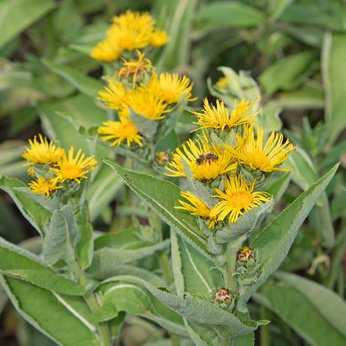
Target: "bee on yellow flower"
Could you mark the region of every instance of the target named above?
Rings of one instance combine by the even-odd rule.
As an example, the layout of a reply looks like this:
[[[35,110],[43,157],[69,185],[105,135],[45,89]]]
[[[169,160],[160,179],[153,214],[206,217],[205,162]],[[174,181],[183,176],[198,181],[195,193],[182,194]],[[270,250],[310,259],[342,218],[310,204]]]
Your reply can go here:
[[[253,102],[246,100],[240,100],[231,111],[225,105],[223,101],[219,100],[216,101],[216,106],[209,103],[209,101],[205,98],[202,112],[192,112],[197,118],[197,123],[200,127],[205,129],[210,128],[221,130],[229,129],[237,127],[241,125],[245,125],[252,124],[254,120],[254,114],[252,111]]]
[[[261,127],[256,127],[256,132],[253,127],[249,127],[244,130],[243,134],[237,136],[235,154],[241,164],[248,166],[252,169],[256,169],[263,172],[284,171],[286,170],[279,167],[287,158],[289,153],[294,150],[294,145],[289,142],[289,140],[284,140],[282,133],[272,132],[266,140],[264,137],[264,129]]]
[[[215,189],[215,197],[219,199],[219,201],[212,209],[210,215],[219,221],[223,221],[227,216],[230,223],[235,223],[241,215],[256,207],[257,207],[266,202],[270,199],[270,195],[265,192],[259,192],[255,191],[255,181],[248,183],[239,175],[234,175],[226,179],[225,183],[224,192],[219,189]]]
[[[180,209],[189,212],[191,215],[199,217],[207,221],[208,223],[208,227],[212,229],[213,228],[214,228],[217,221],[216,221],[215,217],[211,217],[211,210],[208,205],[204,201],[194,194],[190,192],[185,192],[183,191],[179,194],[187,201],[178,200],[179,205],[175,207],[177,208],[175,209]]]
[[[158,94],[160,98],[169,104],[177,103],[184,99],[187,101],[193,100],[193,97],[191,96],[192,90],[192,86],[191,82],[188,77],[184,76],[181,77],[177,74],[166,73],[162,73],[158,75],[154,73],[148,84],[148,88],[152,90],[152,92]]]
[[[29,145],[21,156],[31,164],[40,164],[44,165],[45,164],[50,165],[54,164],[64,155],[64,151],[62,148],[58,147],[53,143],[48,141],[45,137],[40,134],[37,136],[35,136],[33,140],[29,140]]]
[[[192,140],[190,139],[174,152],[171,162],[166,167],[166,176],[182,177],[187,176],[186,167],[190,170],[194,179],[204,182],[213,180],[222,175],[234,170],[236,166],[231,150],[225,147],[216,146],[210,143],[207,137],[205,136]]]
[[[131,110],[139,116],[141,116],[146,119],[156,121],[164,118],[167,112],[169,112],[168,104],[157,94],[152,92],[152,90],[147,86],[143,86],[133,90],[133,91],[127,95],[127,104]]]
[[[152,65],[150,60],[145,57],[144,53],[137,51],[137,59],[133,60],[127,60],[123,59],[123,65],[120,69],[117,75],[121,78],[128,78],[133,75],[133,83],[135,84],[138,76],[139,76],[144,73],[149,71],[152,69]]]
[[[72,146],[66,154],[57,162],[52,171],[56,175],[58,182],[73,181],[80,183],[81,179],[87,178],[85,177],[97,164],[97,162],[93,156],[88,157],[80,150],[76,153],[74,153],[74,149]]]
[[[98,98],[109,108],[114,110],[118,110],[118,111],[122,109],[126,106],[126,100],[128,93],[128,91],[124,85],[119,81],[111,79],[108,79],[107,83],[109,84],[102,90],[98,93]]]
[[[57,190],[61,188],[57,179],[55,178],[48,179],[44,177],[41,176],[37,178],[37,179],[30,182],[29,185],[30,188],[33,193],[43,195],[47,197],[48,197]]]
[[[142,146],[142,137],[134,123],[130,120],[128,116],[120,116],[119,121],[112,121],[110,120],[105,122],[98,128],[98,132],[101,138],[105,141],[110,141],[112,146],[118,146],[126,141],[127,146],[131,146],[133,143]]]

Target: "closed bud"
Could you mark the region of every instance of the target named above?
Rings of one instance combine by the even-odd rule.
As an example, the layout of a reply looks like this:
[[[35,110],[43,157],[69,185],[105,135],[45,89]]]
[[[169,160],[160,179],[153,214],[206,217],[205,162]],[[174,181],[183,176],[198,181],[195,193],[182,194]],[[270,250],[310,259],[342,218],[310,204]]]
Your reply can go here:
[[[214,299],[215,303],[222,304],[228,304],[232,301],[233,297],[229,289],[225,288],[220,288],[216,291]]]
[[[254,259],[255,255],[254,254],[254,250],[247,246],[243,246],[239,251],[237,255],[237,258],[238,262],[243,263],[247,263],[250,259]]]

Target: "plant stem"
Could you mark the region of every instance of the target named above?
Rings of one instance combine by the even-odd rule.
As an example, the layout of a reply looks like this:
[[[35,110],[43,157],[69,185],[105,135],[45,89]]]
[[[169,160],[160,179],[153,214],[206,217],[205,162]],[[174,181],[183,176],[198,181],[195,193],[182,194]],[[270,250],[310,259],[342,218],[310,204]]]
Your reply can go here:
[[[269,346],[270,344],[270,339],[269,326],[267,325],[262,325],[260,331],[260,345],[263,346]],[[268,319],[268,313],[266,308],[262,305],[260,307],[260,317],[263,321],[264,320]]]
[[[97,313],[99,306],[96,296],[93,292],[89,291],[88,288],[87,279],[84,272],[76,260],[70,264],[70,268],[75,277],[81,285],[88,292],[84,295],[84,299],[92,313]],[[101,342],[100,346],[111,346],[111,338],[109,330],[108,325],[104,323],[98,323],[97,328],[98,333]]]
[[[175,334],[171,334],[170,336],[171,342],[171,346],[180,346],[180,338],[179,336]]]

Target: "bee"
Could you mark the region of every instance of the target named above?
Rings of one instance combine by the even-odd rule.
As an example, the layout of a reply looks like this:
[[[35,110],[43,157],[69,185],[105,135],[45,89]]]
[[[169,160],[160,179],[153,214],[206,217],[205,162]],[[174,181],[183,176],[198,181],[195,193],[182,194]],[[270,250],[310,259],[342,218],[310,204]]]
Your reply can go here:
[[[202,154],[196,159],[196,163],[197,165],[201,165],[206,162],[210,163],[218,160],[218,155],[214,154],[216,153],[209,152],[208,153]]]

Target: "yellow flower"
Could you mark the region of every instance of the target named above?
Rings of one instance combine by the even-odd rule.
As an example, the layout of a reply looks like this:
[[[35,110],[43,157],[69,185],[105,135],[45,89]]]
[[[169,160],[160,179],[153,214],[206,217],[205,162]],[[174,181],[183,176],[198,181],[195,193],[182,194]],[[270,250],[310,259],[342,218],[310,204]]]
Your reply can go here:
[[[144,86],[136,89],[129,93],[127,99],[127,104],[134,113],[147,119],[152,120],[159,120],[165,117],[165,113],[169,112],[168,106],[166,102],[160,98],[160,96],[152,91],[151,89],[146,86]]]
[[[212,208],[211,217],[215,217],[219,221],[223,221],[228,215],[229,222],[235,223],[239,217],[253,208],[257,207],[266,202],[270,199],[270,195],[265,192],[254,192],[255,185],[255,181],[249,184],[239,175],[226,178],[224,192],[219,189],[215,189],[216,196],[220,201]]]
[[[145,29],[152,31],[154,25],[154,21],[151,15],[147,12],[142,13],[138,12],[134,12],[129,10],[124,13],[120,15],[113,17],[113,25],[115,25],[121,28],[136,31],[141,31]]]
[[[224,76],[220,78],[216,81],[216,83],[215,84],[218,89],[222,91],[225,91],[229,84],[229,78],[225,76]]]
[[[204,128],[210,128],[223,130],[232,128],[237,127],[241,125],[252,124],[254,119],[254,115],[251,110],[252,106],[252,102],[247,100],[242,100],[237,103],[234,107],[232,111],[228,110],[224,104],[224,102],[219,100],[216,101],[216,105],[211,105],[206,98],[204,101],[204,107],[202,112],[193,112],[193,114],[197,116],[197,124]]]
[[[41,176],[42,177],[37,178],[37,179],[30,182],[29,185],[30,188],[33,193],[43,195],[49,197],[52,193],[61,188],[56,178],[51,179],[47,179]]]
[[[58,147],[40,134],[37,136],[35,136],[33,140],[29,140],[29,145],[26,149],[22,156],[26,160],[34,164],[46,164],[50,165],[56,163],[64,154],[64,150]]]
[[[103,101],[108,108],[115,110],[119,110],[123,109],[126,103],[126,99],[128,92],[124,85],[119,81],[108,79],[108,83],[107,87],[106,87],[98,93],[98,95],[99,99]]]
[[[118,59],[122,53],[122,49],[121,51],[118,46],[114,45],[110,40],[105,39],[97,44],[90,52],[90,56],[94,59],[98,61],[111,62]]]
[[[137,51],[137,59],[135,60],[123,60],[123,65],[120,69],[118,73],[119,77],[122,77],[129,78],[132,74],[133,78],[133,82],[136,83],[137,76],[145,72],[150,70],[152,67],[151,61],[145,57],[144,53]]]
[[[178,209],[184,210],[188,212],[194,216],[200,217],[205,220],[208,221],[208,227],[213,229],[215,225],[217,221],[216,221],[215,217],[211,217],[210,212],[212,211],[211,210],[205,202],[197,196],[190,192],[185,192],[183,190],[180,194],[186,201],[178,200],[179,205],[175,207]]]
[[[242,136],[238,135],[237,138],[237,145],[235,153],[239,162],[253,169],[257,169],[264,172],[283,171],[286,169],[278,168],[287,158],[289,153],[294,149],[294,145],[287,140],[286,141],[281,133],[272,132],[266,141],[264,138],[264,129],[258,126],[256,133],[252,127],[250,127],[245,129]]]
[[[150,40],[150,45],[152,45],[154,47],[158,48],[164,45],[168,42],[168,36],[166,32],[161,30],[154,30],[151,35]]]
[[[73,180],[79,183],[81,179],[86,178],[86,176],[97,164],[97,162],[93,156],[88,157],[80,150],[74,155],[74,149],[75,148],[71,147],[68,152],[60,159],[52,170],[60,182],[64,182],[69,180]]]
[[[165,175],[177,177],[183,177],[187,175],[186,168],[190,170],[194,179],[202,181],[208,181],[216,179],[217,177],[233,170],[236,166],[231,150],[218,146],[212,145],[205,136],[194,141],[190,139],[174,152],[171,162],[167,165],[166,169],[167,171]]]
[[[98,132],[103,140],[112,142],[112,146],[118,146],[124,142],[126,142],[127,146],[131,146],[132,143],[135,143],[141,146],[142,144],[142,137],[139,132],[134,123],[127,117],[122,116],[119,121],[107,121],[103,123],[101,127],[98,128]]]
[[[152,93],[158,94],[164,101],[170,104],[177,103],[183,99],[187,100],[191,100],[193,99],[191,95],[192,90],[192,86],[190,81],[188,77],[184,76],[181,77],[177,74],[166,73],[162,73],[158,76],[154,74],[148,84],[148,88],[152,90]]]

